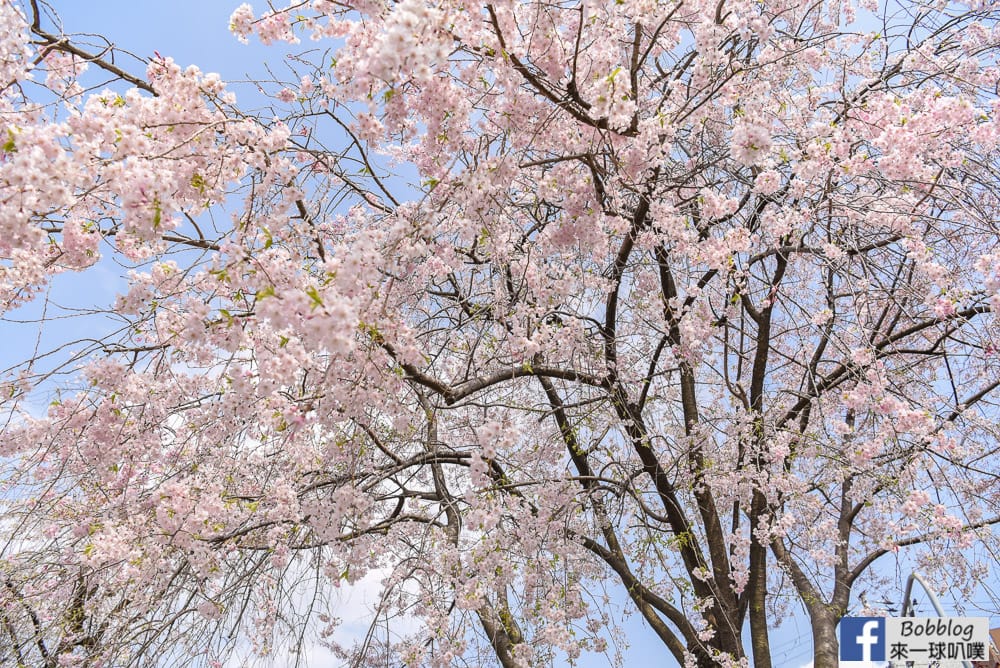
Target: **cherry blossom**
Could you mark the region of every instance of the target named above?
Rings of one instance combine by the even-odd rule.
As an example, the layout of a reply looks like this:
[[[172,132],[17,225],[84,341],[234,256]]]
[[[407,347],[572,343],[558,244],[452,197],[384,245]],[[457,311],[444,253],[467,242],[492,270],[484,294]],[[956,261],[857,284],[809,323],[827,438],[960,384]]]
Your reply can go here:
[[[311,1],[237,6],[229,23],[235,40],[300,45],[260,90],[274,102],[263,115],[218,77],[157,54],[138,73],[48,27],[35,3],[0,3],[0,309],[12,321],[40,302],[57,275],[84,281],[113,265],[126,285],[104,309],[117,329],[65,352],[29,348],[1,379],[0,484],[4,520],[0,553],[0,661],[29,665],[151,665],[190,655],[216,666],[246,650],[264,661],[320,643],[350,665],[566,665],[591,652],[620,661],[622,618],[634,614],[662,644],[665,660],[684,667],[781,665],[770,632],[793,613],[809,619],[815,666],[837,665],[836,621],[865,605],[856,592],[895,594],[889,573],[916,563],[938,587],[975,592],[996,565],[1000,480],[986,463],[996,450],[1000,319],[997,19],[987,7],[795,2],[516,3]],[[337,595],[368,587],[376,610],[363,640],[345,639]],[[95,72],[114,81],[92,89]]]

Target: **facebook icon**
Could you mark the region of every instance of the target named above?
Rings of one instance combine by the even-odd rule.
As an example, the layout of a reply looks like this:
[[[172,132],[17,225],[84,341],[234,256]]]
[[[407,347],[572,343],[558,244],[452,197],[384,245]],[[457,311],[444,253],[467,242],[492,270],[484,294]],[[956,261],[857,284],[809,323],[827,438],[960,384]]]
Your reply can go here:
[[[866,617],[846,617],[841,619],[840,626],[840,661],[884,661],[886,657],[885,625],[884,618]]]

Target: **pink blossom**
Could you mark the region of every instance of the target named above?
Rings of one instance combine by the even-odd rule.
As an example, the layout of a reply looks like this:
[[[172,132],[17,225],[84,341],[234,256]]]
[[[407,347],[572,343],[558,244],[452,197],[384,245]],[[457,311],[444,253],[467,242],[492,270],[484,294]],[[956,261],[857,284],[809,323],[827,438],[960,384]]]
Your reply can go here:
[[[746,165],[759,164],[770,150],[773,142],[769,130],[765,125],[753,123],[741,117],[734,124],[732,135],[731,153],[734,159]]]
[[[248,42],[248,36],[251,30],[252,25],[255,19],[252,7],[247,3],[243,3],[234,10],[230,18],[230,29],[237,37],[244,44]]]
[[[755,179],[754,186],[755,191],[764,196],[771,195],[778,191],[781,186],[781,175],[777,170],[769,169],[759,173]]]

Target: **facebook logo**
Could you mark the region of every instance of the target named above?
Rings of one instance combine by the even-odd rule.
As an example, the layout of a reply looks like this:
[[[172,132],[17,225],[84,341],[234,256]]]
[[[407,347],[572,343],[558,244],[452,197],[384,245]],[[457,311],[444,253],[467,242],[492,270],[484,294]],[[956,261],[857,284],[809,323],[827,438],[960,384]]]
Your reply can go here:
[[[841,619],[840,626],[840,661],[884,661],[886,657],[885,624],[884,618],[864,617],[846,617]]]

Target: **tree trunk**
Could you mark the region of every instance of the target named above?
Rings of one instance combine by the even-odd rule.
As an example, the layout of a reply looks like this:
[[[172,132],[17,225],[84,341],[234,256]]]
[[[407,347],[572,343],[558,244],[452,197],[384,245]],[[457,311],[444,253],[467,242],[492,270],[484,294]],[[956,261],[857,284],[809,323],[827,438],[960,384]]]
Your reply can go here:
[[[760,492],[755,491],[753,495],[751,515],[754,519],[751,524],[753,537],[750,549],[749,608],[752,656],[755,668],[772,668],[768,631],[768,621],[766,609],[767,597],[767,546],[759,542],[756,533],[756,529],[766,510],[766,501]]]
[[[835,629],[837,620],[833,616],[824,614],[820,616],[813,616],[812,623],[814,650],[814,668],[838,668],[839,660],[839,645]]]

